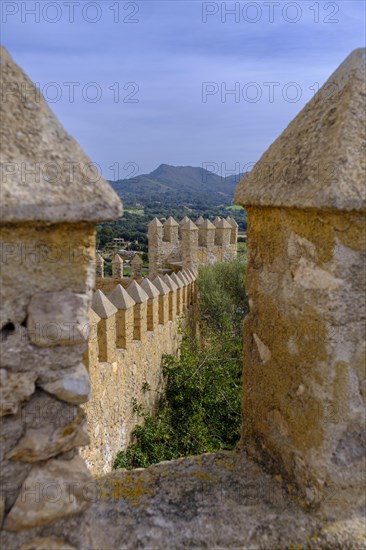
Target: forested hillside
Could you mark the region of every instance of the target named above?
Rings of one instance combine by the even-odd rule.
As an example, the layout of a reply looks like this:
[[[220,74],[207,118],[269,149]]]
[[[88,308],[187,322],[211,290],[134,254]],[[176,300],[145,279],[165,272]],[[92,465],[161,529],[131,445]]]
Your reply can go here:
[[[141,175],[128,179],[110,182],[113,187],[128,205],[134,205],[138,203],[144,205],[159,204],[163,203],[170,207],[192,207],[200,210],[206,208],[232,204],[234,191],[241,178],[241,174],[230,176],[225,178],[198,167],[177,167],[163,164],[149,174]]]

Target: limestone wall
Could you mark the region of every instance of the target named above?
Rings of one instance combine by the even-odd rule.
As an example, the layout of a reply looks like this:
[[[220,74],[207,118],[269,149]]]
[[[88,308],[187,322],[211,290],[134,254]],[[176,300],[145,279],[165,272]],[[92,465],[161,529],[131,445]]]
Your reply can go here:
[[[250,257],[246,281],[252,308],[245,324],[246,355],[245,359],[244,412],[243,439],[253,452],[269,458],[290,480],[294,475],[307,503],[317,506],[323,502],[334,511],[336,504],[343,506],[345,498],[348,506],[363,503],[365,472],[365,352],[364,339],[365,329],[364,272],[366,228],[364,215],[356,214],[313,213],[300,210],[266,209],[264,224],[262,210],[250,206],[247,210],[250,227],[249,245]],[[265,441],[265,452],[258,444]]]
[[[81,453],[93,475],[97,476],[111,471],[117,452],[126,449],[130,441],[133,428],[142,421],[134,407],[134,404],[142,405],[146,411],[155,413],[164,388],[161,365],[164,354],[177,355],[181,341],[181,329],[187,315],[195,302],[195,283],[196,273],[192,270],[184,270],[176,279],[177,283],[167,275],[162,279],[159,277],[152,282],[148,279],[141,280],[141,284],[130,280],[128,286],[114,285],[113,291],[106,296],[99,290],[95,292],[90,318],[90,338],[85,358],[91,381],[91,399],[83,407],[86,414],[90,442],[90,446],[82,448]]]

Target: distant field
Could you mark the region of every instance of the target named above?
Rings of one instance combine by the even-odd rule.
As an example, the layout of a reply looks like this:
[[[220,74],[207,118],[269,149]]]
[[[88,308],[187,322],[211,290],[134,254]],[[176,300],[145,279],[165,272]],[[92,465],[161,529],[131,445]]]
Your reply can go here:
[[[242,206],[238,205],[234,205],[226,207],[227,210],[241,210],[243,209]]]
[[[137,215],[144,215],[144,209],[136,209],[130,208],[126,208],[125,207],[124,212],[126,212]]]

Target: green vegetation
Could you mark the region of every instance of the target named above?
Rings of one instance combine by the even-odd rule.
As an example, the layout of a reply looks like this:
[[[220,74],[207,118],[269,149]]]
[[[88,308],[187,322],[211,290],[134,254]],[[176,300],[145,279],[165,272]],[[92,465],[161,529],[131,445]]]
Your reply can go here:
[[[154,416],[145,411],[141,405],[134,401],[133,405],[135,412],[141,417],[142,423],[133,431],[133,441],[126,451],[119,452],[113,467],[130,469],[138,467],[145,467],[164,460],[169,460],[184,456],[233,448],[238,443],[241,421],[241,412],[240,405],[242,390],[242,322],[248,308],[243,279],[245,263],[238,261],[201,267],[199,271],[199,329],[195,338],[188,328],[184,334],[179,361],[170,356],[164,357],[163,366],[166,388],[158,413]],[[143,391],[150,391],[149,385],[144,383]]]
[[[247,248],[247,244],[241,240],[238,239],[237,248],[237,253],[239,258],[247,259],[246,258]]]

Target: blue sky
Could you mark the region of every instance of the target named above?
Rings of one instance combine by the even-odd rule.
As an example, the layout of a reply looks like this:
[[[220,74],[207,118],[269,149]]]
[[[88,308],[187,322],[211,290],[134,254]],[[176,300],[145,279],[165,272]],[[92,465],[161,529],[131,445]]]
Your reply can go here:
[[[243,2],[159,1],[151,0],[132,2],[109,0],[91,2],[84,0],[24,2],[2,0],[2,41],[16,61],[41,88],[66,129],[75,137],[93,160],[100,165],[106,179],[116,179],[118,165],[120,178],[151,171],[160,164],[204,166],[212,162],[213,170],[222,175],[246,168],[258,158],[312,96],[318,85],[323,83],[351,51],[365,44],[365,3],[361,0],[351,1]]]

